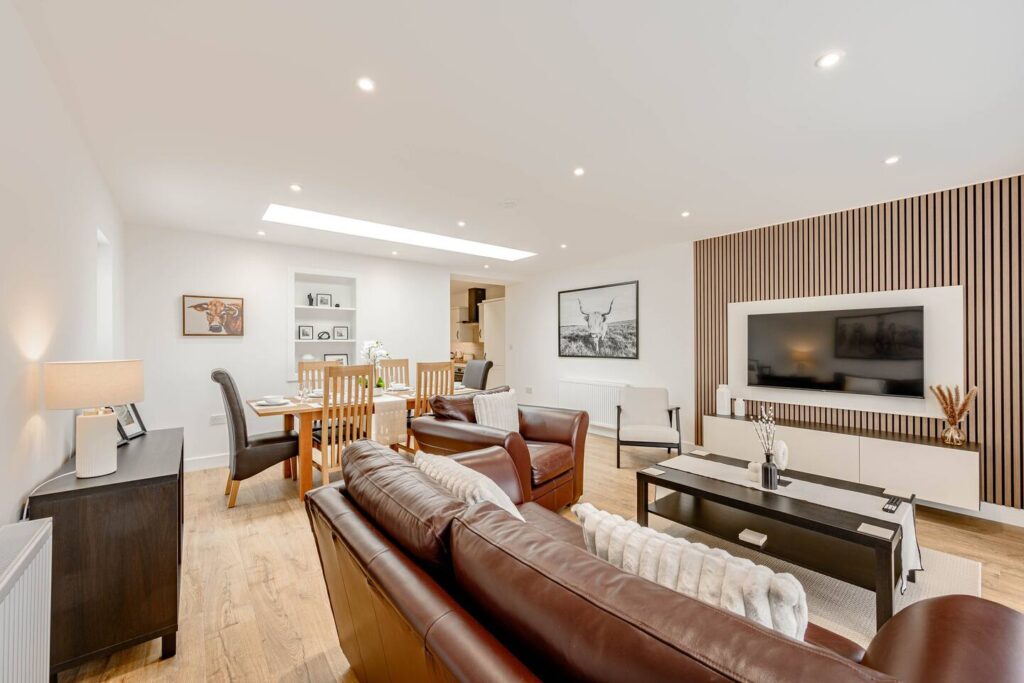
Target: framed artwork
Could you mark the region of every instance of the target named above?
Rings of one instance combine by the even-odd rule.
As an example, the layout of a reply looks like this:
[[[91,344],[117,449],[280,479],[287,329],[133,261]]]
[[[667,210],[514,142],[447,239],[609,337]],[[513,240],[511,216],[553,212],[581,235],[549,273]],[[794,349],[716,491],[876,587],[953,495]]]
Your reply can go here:
[[[297,338],[299,340],[312,340],[314,337],[314,329],[312,325],[298,325]]]
[[[328,293],[318,293],[316,296],[316,305],[319,307],[332,307],[332,295]]]
[[[333,326],[333,340],[349,340],[349,326]]]
[[[182,336],[244,336],[244,299],[237,297],[223,297],[196,295],[182,295]]]
[[[121,439],[126,440],[133,439],[146,433],[146,429],[137,408],[136,404],[126,404],[111,407],[117,418],[118,428]]]
[[[638,359],[638,281],[625,282],[558,292],[559,338],[559,357]]]
[[[349,354],[345,353],[325,353],[323,357],[325,362],[332,362],[347,366],[349,363]]]

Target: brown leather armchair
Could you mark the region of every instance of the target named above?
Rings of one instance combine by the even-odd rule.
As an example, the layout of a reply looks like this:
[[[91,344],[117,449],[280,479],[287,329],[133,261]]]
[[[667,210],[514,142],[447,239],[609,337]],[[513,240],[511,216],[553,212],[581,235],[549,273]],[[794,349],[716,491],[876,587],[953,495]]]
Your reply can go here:
[[[412,431],[419,448],[428,453],[447,455],[500,445],[512,457],[524,492],[524,500],[535,502],[551,510],[558,510],[577,501],[583,493],[584,449],[590,419],[586,411],[519,405],[519,432],[509,432],[477,424],[473,413],[471,396],[448,397],[438,396],[432,399],[433,414],[412,420]]]

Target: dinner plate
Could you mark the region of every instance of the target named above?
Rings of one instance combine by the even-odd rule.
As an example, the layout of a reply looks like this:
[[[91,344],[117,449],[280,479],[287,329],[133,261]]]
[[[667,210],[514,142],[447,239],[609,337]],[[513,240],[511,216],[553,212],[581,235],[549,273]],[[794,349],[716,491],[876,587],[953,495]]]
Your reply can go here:
[[[273,407],[286,405],[290,402],[287,400],[282,398],[275,400],[265,400],[258,401],[256,405],[266,407]]]

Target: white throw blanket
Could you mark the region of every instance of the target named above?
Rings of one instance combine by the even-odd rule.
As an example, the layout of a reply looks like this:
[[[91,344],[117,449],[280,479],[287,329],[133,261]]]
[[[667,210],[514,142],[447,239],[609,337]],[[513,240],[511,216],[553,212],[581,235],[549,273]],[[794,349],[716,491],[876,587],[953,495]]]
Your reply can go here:
[[[803,639],[808,621],[806,594],[801,584],[790,574],[776,574],[767,567],[755,565],[749,560],[732,556],[725,551],[664,534],[596,508],[587,502],[571,507],[582,525],[587,550],[625,571],[707,603],[746,617],[762,625],[794,638]]]

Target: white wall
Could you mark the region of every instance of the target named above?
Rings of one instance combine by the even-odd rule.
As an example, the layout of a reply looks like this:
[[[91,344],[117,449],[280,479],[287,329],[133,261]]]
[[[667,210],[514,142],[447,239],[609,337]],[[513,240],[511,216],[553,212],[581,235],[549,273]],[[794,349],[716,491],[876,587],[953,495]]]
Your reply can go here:
[[[693,440],[694,355],[692,243],[681,243],[628,254],[608,260],[531,277],[526,282],[509,286],[506,292],[508,357],[507,378],[524,403],[558,405],[558,378],[590,379],[669,388],[671,403],[681,406],[684,440]],[[639,280],[639,360],[558,358],[558,291],[631,280]]]
[[[187,466],[196,466],[204,456],[220,456],[228,451],[226,425],[211,425],[211,415],[224,413],[219,387],[210,380],[211,370],[222,366],[232,373],[244,398],[294,391],[296,384],[288,384],[288,339],[292,333],[288,313],[295,297],[288,270],[307,268],[336,271],[357,277],[357,335],[360,340],[381,339],[393,357],[407,357],[414,362],[445,360],[449,357],[450,271],[434,266],[178,230],[131,227],[126,232],[125,297],[129,323],[124,333],[127,353],[145,360],[146,400],[139,408],[147,428],[184,426]],[[219,295],[245,298],[245,335],[240,338],[181,336],[181,296],[185,294]],[[280,430],[281,419],[261,419],[248,415],[250,432]],[[221,464],[222,458],[206,458],[200,466]]]
[[[0,0],[0,89],[4,93],[0,113],[0,287],[0,380],[0,523],[14,519],[26,493],[50,476],[72,450],[74,424],[72,411],[45,411],[41,389],[41,363],[50,360],[76,360],[97,358],[96,233],[101,229],[111,241],[115,292],[120,288],[121,236],[119,218],[101,178],[17,12],[10,0]],[[115,297],[113,316],[107,318],[114,327],[111,348],[116,355],[121,348],[119,297]]]

